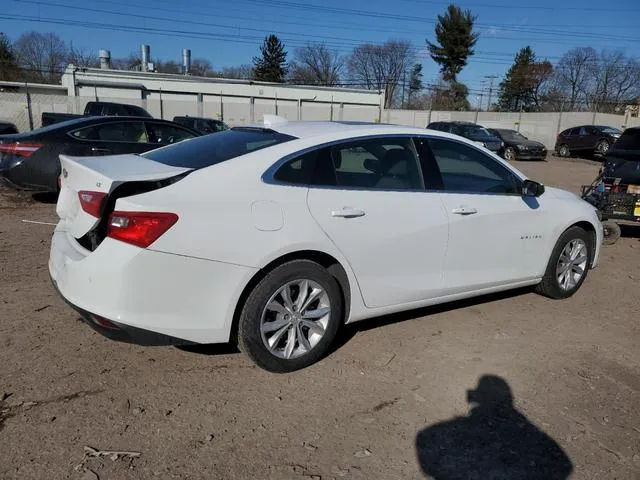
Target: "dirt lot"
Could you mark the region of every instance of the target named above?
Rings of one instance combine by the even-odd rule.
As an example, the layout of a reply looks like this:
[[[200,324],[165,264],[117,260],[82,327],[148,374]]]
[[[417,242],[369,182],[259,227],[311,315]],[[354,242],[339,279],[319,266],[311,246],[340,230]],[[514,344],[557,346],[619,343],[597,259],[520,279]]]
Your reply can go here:
[[[600,267],[591,273],[580,292],[567,301],[552,301],[524,291],[377,320],[346,330],[336,351],[314,367],[288,375],[273,375],[254,367],[244,356],[225,346],[189,351],[172,348],[145,348],[112,342],[89,330],[57,297],[48,281],[47,264],[51,226],[21,221],[55,222],[55,206],[3,191],[0,202],[0,479],[146,479],[150,478],[353,479],[418,479],[430,474],[435,478],[502,478],[500,464],[524,469],[511,478],[571,478],[640,479],[640,230],[628,227],[617,244],[603,247]],[[546,163],[516,162],[532,178],[576,191],[597,174],[595,163],[551,159]],[[102,451],[140,452],[140,457],[84,457],[85,445]],[[470,414],[466,396],[486,376],[477,393],[482,406]],[[472,466],[483,473],[477,477],[466,474]],[[512,408],[507,401],[509,387],[515,400]]]

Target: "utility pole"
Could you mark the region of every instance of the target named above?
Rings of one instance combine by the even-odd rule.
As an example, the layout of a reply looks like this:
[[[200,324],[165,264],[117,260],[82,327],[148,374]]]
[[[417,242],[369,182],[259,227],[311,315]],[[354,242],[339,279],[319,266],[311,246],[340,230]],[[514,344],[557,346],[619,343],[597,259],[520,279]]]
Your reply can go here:
[[[487,104],[487,111],[490,111],[491,107],[491,102],[493,86],[493,80],[499,77],[496,75],[490,75],[484,77],[490,80],[490,81]]]

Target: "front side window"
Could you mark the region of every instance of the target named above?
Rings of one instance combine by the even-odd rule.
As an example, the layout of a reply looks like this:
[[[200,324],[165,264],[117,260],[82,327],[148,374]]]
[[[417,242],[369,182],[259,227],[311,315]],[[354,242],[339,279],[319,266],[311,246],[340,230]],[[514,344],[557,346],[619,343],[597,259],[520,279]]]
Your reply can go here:
[[[431,138],[429,143],[434,159],[439,169],[445,191],[475,193],[520,194],[520,182],[516,175],[491,157],[472,147],[452,140]]]
[[[424,188],[420,171],[412,140],[408,137],[384,137],[382,138],[355,140],[335,145],[320,154],[316,159],[316,166],[312,184],[320,186],[335,186],[349,188],[359,188],[385,190],[415,190]]]
[[[115,142],[142,143],[148,143],[148,139],[146,130],[142,122],[112,122],[97,126],[96,125],[97,136],[97,140]]]
[[[149,139],[151,143],[156,143],[168,145],[169,144],[177,143],[183,140],[195,137],[190,132],[176,126],[163,124],[160,123],[148,122],[147,126],[149,130]]]

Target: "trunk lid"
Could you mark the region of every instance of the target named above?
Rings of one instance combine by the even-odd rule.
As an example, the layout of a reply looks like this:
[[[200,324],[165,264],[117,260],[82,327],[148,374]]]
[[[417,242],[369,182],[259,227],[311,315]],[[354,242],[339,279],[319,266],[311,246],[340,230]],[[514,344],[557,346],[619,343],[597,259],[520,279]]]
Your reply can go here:
[[[56,211],[61,221],[76,239],[80,239],[99,227],[100,223],[105,223],[109,212],[109,205],[115,204],[114,196],[119,191],[126,192],[130,195],[160,188],[167,185],[171,180],[187,173],[193,169],[178,167],[174,167],[132,154],[89,157],[73,157],[66,155],[60,155],[61,173],[60,191]],[[78,194],[83,191],[103,193],[105,197],[102,203],[101,216],[98,218],[84,211]],[[95,239],[92,239],[91,247],[95,248]]]

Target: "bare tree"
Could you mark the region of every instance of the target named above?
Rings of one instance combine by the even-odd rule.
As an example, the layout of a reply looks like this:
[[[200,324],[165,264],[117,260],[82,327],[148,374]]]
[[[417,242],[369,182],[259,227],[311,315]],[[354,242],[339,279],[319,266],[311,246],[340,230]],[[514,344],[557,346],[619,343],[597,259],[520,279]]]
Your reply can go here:
[[[389,108],[396,104],[398,90],[397,86],[402,81],[406,71],[413,62],[414,56],[411,50],[411,45],[408,41],[396,40],[390,40],[383,44],[364,44],[357,46],[347,60],[347,67],[350,79],[359,85],[369,89],[385,90],[385,108]]]
[[[164,62],[158,59],[154,64],[157,71],[161,73],[176,74],[182,73],[182,66],[175,61],[171,60]]]
[[[601,51],[597,62],[590,67],[590,74],[594,77],[593,88],[589,97],[590,102],[594,108],[601,112],[614,112],[623,110],[627,103],[640,92],[640,63],[636,60],[627,58],[622,51]]]
[[[290,82],[298,84],[334,86],[339,84],[341,75],[344,65],[344,59],[336,52],[331,50],[323,44],[310,44],[304,47],[299,48],[295,51],[294,58],[290,65]]]
[[[124,58],[116,58],[112,60],[112,68],[120,70],[132,70],[137,71],[141,70],[141,61],[140,54],[133,52]]]
[[[200,58],[195,58],[191,63],[191,74],[197,76],[211,76],[213,72],[212,71],[212,65],[208,60]]]
[[[54,33],[43,33],[32,31],[21,35],[15,43],[16,56],[22,67],[29,70],[36,81],[41,81],[49,83],[58,83],[61,77],[62,72],[65,67],[65,62],[68,56],[68,51],[65,42],[58,36]]]
[[[244,64],[239,66],[225,67],[221,70],[220,77],[224,78],[235,79],[251,79],[252,75],[253,66],[248,64]]]
[[[67,54],[66,63],[71,64],[77,67],[84,68],[96,68],[100,66],[100,61],[95,52],[88,50],[84,48],[77,48],[73,46],[73,43],[70,43],[69,48]]]
[[[572,111],[576,110],[580,104],[584,102],[588,93],[593,72],[593,67],[597,61],[597,55],[595,50],[590,47],[583,47],[581,48],[574,48],[563,55],[555,69],[556,74],[554,80],[556,90],[565,92],[567,99],[567,104],[564,108]]]

